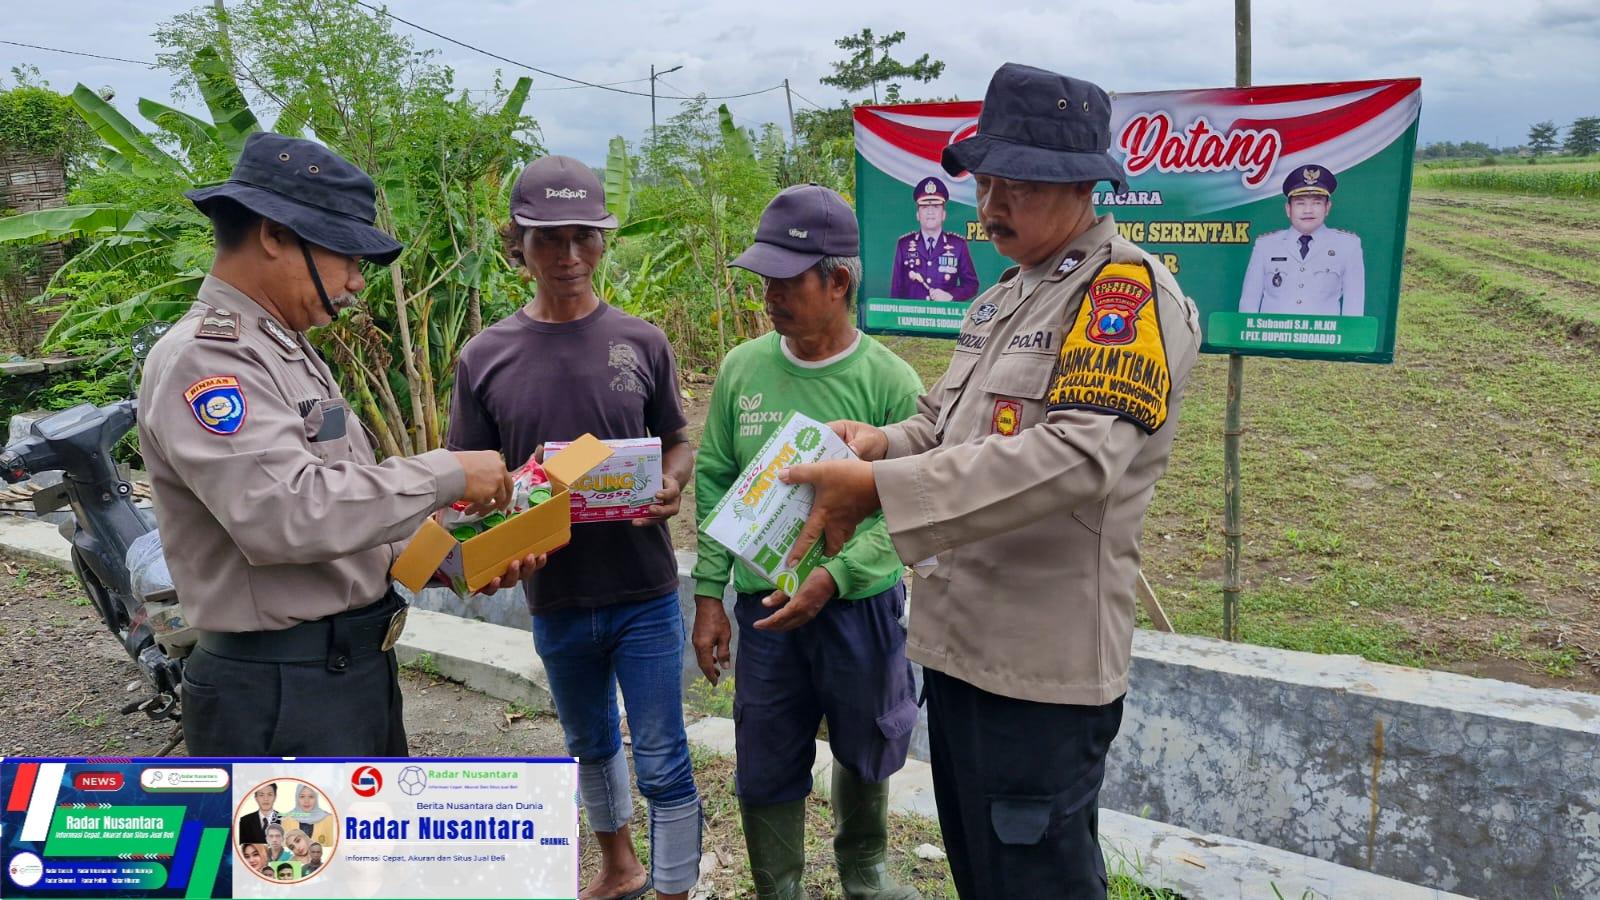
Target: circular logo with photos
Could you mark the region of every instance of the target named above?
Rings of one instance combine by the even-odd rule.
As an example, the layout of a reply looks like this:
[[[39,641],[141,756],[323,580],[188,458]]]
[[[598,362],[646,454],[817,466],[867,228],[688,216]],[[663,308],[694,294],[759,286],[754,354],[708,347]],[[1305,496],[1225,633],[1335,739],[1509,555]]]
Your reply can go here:
[[[341,822],[327,794],[318,786],[302,779],[284,777],[260,782],[252,787],[235,809],[233,845],[235,863],[259,879],[276,883],[292,883],[304,881],[318,874],[333,861],[341,830]]]

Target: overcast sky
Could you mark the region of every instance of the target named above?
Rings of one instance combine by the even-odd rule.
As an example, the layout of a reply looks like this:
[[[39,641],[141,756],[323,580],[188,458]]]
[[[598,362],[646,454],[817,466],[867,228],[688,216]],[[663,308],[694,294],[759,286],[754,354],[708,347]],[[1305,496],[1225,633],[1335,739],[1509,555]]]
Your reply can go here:
[[[394,14],[521,62],[599,83],[648,77],[650,67],[684,67],[657,84],[662,93],[734,94],[789,80],[800,96],[831,106],[844,96],[818,82],[840,55],[832,40],[866,26],[880,33],[905,30],[902,61],[927,51],[948,66],[932,85],[907,85],[907,95],[981,99],[989,75],[1003,61],[1023,62],[1094,80],[1109,89],[1127,91],[1232,85],[1233,79],[1232,3],[1227,0],[1122,0],[1118,2],[982,3],[930,0],[908,3],[820,0],[780,4],[733,0],[633,3],[514,0],[392,0]],[[1254,4],[1254,81],[1259,84],[1417,76],[1424,80],[1420,141],[1480,140],[1503,145],[1523,142],[1529,123],[1549,119],[1563,126],[1579,115],[1600,115],[1600,0],[1526,0],[1516,3],[1457,0],[1340,0],[1328,4],[1258,0]],[[148,60],[158,51],[151,34],[158,22],[197,5],[195,0],[62,0],[26,4],[11,0],[0,39]],[[649,99],[582,89],[536,91],[526,110],[540,122],[546,147],[598,163],[614,133],[636,141],[649,130]],[[69,91],[76,82],[115,88],[117,106],[137,122],[136,98],[170,99],[170,79],[159,71],[0,44],[0,72],[20,63],[36,64],[55,89]],[[463,88],[488,88],[497,67],[513,78],[525,72],[395,23],[422,47],[437,48]],[[782,90],[727,102],[742,125],[787,120]],[[535,88],[558,88],[564,83],[535,74]],[[665,120],[680,104],[661,100],[657,113]],[[624,87],[648,91],[645,81]]]

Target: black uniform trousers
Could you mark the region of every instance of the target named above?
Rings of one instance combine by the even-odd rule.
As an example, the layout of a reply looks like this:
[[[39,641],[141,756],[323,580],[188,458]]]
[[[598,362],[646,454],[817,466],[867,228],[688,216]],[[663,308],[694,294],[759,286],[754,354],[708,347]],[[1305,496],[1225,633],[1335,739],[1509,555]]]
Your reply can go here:
[[[1108,747],[1120,728],[1124,699],[1100,707],[1042,703],[999,696],[937,671],[924,670],[931,761],[940,826],[957,890],[964,900],[1075,900],[1106,897],[1107,877],[1098,841],[1098,799]]]
[[[314,628],[328,637],[326,655],[320,659],[271,660],[275,645],[290,645],[292,637],[273,642],[267,632],[247,636],[262,648],[238,652],[226,646],[208,650],[205,636],[186,661],[181,695],[183,728],[188,753],[193,756],[351,756],[403,757],[409,755],[395,651],[378,649],[387,624],[399,606],[392,594],[369,606],[295,628]]]

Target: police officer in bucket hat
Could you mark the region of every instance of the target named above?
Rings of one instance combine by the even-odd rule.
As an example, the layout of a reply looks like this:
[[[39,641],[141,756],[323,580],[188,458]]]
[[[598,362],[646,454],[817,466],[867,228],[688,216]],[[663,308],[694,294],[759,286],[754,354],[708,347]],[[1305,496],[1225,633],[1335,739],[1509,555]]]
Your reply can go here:
[[[1097,838],[1098,795],[1108,749],[1119,728],[1128,680],[1141,522],[1156,482],[1167,466],[1183,386],[1201,343],[1197,312],[1164,266],[1119,235],[1112,217],[1094,213],[1091,189],[1102,180],[1124,191],[1122,167],[1110,156],[1110,98],[1095,84],[1031,67],[1006,63],[991,80],[975,135],[943,150],[944,169],[976,178],[979,216],[997,251],[1017,264],[972,302],[946,375],[919,400],[917,416],[880,429],[858,422],[832,423],[860,459],[794,466],[779,477],[816,486],[815,504],[797,548],[820,536],[833,553],[862,520],[880,509],[900,560],[917,564],[907,654],[924,667],[936,801],[954,879],[963,898],[1105,897],[1107,882]]]
[[[485,511],[508,503],[512,480],[499,453],[433,451],[381,463],[329,369],[305,336],[309,328],[330,323],[365,285],[360,262],[392,263],[403,245],[375,226],[375,185],[363,171],[319,144],[267,132],[250,135],[228,182],[186,194],[213,222],[217,254],[193,306],[149,353],[139,394],[139,434],[153,488],[155,512],[179,596],[201,638],[185,669],[182,690],[185,740],[191,755],[404,756],[408,752],[393,646],[403,628],[405,603],[392,588],[388,572],[403,543],[432,511],[462,499]],[[490,590],[519,580],[544,561],[516,560]]]

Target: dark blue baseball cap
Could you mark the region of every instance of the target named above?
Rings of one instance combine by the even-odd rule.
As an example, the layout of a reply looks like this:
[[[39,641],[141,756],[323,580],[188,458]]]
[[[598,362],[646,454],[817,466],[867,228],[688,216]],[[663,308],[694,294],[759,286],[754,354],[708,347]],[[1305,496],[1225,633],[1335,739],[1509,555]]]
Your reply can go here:
[[[1109,181],[1119,192],[1127,190],[1122,166],[1109,155],[1111,99],[1103,89],[1090,82],[1015,63],[1006,63],[994,74],[987,89],[975,134],[944,148],[941,161],[944,169],[953,176],[968,172],[1020,181],[1066,183]]]
[[[404,245],[375,226],[375,184],[366,173],[319,143],[268,132],[250,134],[227,182],[215,186],[188,191],[184,194],[205,214],[218,200],[230,199],[254,213],[289,228],[304,241],[347,256],[364,258],[386,266],[398,257]]]
[[[859,257],[859,233],[854,211],[842,196],[831,189],[812,183],[793,186],[780,192],[763,211],[755,236],[755,243],[729,264],[769,278],[789,278],[799,275],[825,257]]]

